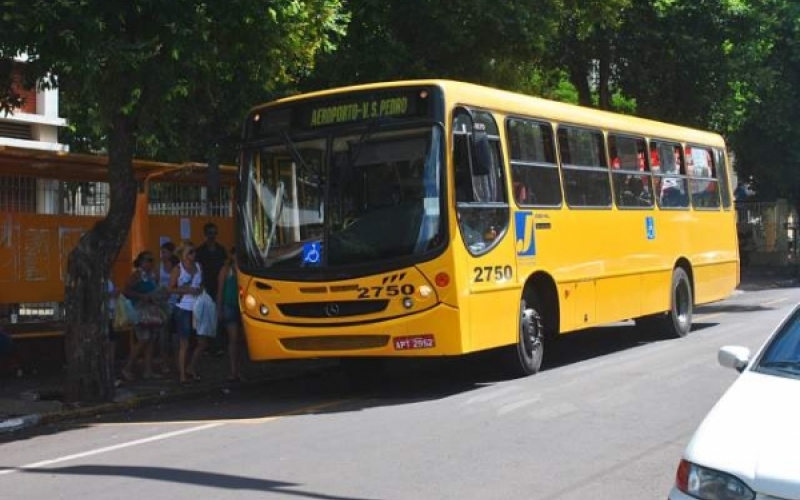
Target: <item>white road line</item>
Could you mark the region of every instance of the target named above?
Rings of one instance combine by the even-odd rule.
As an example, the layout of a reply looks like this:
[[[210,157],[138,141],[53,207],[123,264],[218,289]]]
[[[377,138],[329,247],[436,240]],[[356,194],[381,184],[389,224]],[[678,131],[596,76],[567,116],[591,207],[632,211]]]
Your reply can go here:
[[[779,298],[775,300],[770,301],[761,303],[762,306],[767,306],[777,304],[783,302],[784,302],[789,299],[785,297],[781,298]]]
[[[43,467],[55,464],[87,457],[153,442],[176,437],[182,435],[218,427],[225,424],[220,423],[212,423],[171,432],[156,435],[150,437],[88,451],[71,455],[20,466],[12,469],[4,470],[0,471],[0,475],[6,475],[25,470]]]

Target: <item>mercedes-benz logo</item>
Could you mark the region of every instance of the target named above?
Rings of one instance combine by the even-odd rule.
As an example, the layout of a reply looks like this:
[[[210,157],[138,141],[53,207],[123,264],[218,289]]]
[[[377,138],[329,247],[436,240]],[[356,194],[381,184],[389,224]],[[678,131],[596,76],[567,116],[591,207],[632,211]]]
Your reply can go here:
[[[334,317],[339,316],[340,312],[340,308],[339,304],[335,303],[331,303],[324,306],[324,312],[327,317]]]

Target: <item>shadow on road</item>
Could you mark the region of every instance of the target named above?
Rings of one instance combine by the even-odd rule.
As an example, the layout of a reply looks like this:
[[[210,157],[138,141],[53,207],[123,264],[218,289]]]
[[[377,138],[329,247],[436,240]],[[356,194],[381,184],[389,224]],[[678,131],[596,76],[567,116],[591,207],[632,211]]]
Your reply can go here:
[[[229,490],[246,490],[262,492],[279,492],[283,495],[322,500],[372,500],[362,497],[346,497],[306,491],[297,488],[300,484],[264,479],[202,471],[189,470],[169,467],[84,465],[80,466],[53,468],[31,468],[19,469],[19,473],[30,474],[88,476],[125,477],[131,478],[158,481]],[[0,471],[12,469],[0,467]]]

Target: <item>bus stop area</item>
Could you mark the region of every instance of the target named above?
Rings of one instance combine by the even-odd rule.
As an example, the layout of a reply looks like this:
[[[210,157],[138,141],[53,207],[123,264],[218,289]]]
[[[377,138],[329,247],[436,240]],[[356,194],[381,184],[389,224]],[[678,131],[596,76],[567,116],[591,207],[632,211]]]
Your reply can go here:
[[[68,256],[82,235],[106,215],[109,206],[108,157],[102,156],[31,150],[4,146],[0,148],[0,329],[10,335],[13,345],[12,355],[0,360],[0,385],[4,388],[13,380],[20,380],[48,370],[60,370],[65,362],[63,338],[64,324],[64,283]],[[218,243],[229,248],[233,241],[234,185],[237,168],[230,166],[220,166],[218,191],[213,197],[208,185],[208,168],[206,164],[191,163],[179,164],[134,160],[134,174],[138,184],[136,211],[128,237],[112,269],[111,278],[117,287],[122,286],[133,269],[132,261],[138,252],[147,249],[158,255],[159,245],[168,240],[178,244],[185,239],[199,245],[203,240],[203,226],[210,221],[219,228]],[[119,357],[126,355],[131,341],[118,342]],[[128,333],[122,340],[131,339]]]
[[[247,382],[231,383],[226,380],[228,362],[226,357],[216,357],[208,355],[202,362],[204,377],[201,381],[188,385],[178,384],[174,379],[140,380],[117,389],[115,401],[95,406],[69,407],[61,401],[63,377],[61,371],[50,370],[24,373],[20,377],[13,373],[0,373],[0,434],[20,431],[28,427],[72,419],[93,417],[102,414],[124,412],[138,407],[203,397],[216,392],[224,394],[243,386],[255,386],[315,372],[337,365],[337,361],[322,359],[249,362],[246,358],[242,366]],[[753,291],[784,286],[790,286],[785,273],[777,267],[755,266],[743,269],[740,289]]]

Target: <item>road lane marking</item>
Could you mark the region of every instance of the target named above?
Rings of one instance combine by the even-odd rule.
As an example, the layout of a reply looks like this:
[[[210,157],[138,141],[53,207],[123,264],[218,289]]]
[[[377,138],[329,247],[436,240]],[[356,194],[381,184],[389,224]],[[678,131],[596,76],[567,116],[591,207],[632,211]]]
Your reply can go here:
[[[90,427],[106,427],[139,426],[174,425],[191,425],[200,423],[213,424],[245,424],[249,425],[265,423],[289,416],[298,416],[311,413],[329,408],[343,405],[348,402],[353,401],[352,399],[345,399],[303,407],[267,416],[247,418],[211,419],[181,420],[161,421],[157,420],[151,421],[127,422],[104,422],[91,424]]]
[[[761,303],[761,306],[767,306],[774,305],[779,303],[784,302],[789,299],[786,297],[782,297],[784,298],[779,298],[774,300]]]
[[[698,320],[702,321],[724,315],[726,313],[718,312],[720,313],[716,313],[702,314],[693,316],[693,321],[697,321]]]
[[[79,459],[162,440],[223,426],[232,423],[241,423],[256,424],[276,420],[282,417],[307,414],[343,404],[352,400],[346,399],[303,407],[297,409],[284,412],[272,416],[247,419],[237,419],[208,421],[202,425],[155,435],[150,437],[127,442],[74,454],[15,467],[0,471],[0,476],[24,471],[26,469],[34,469],[68,461]],[[122,423],[94,424],[91,426],[147,425],[170,424],[174,422],[147,422],[145,423]],[[182,424],[196,424],[203,421],[186,421]]]
[[[500,416],[504,415],[522,408],[541,401],[541,397],[535,396],[534,397],[512,403],[506,404],[500,407],[497,411],[497,415]]]
[[[221,423],[211,423],[203,425],[174,431],[136,440],[96,449],[43,461],[20,466],[13,469],[4,470],[0,471],[0,475],[5,475],[30,469],[39,468],[55,464],[87,457],[140,445],[148,443],[167,439],[191,433],[202,431],[221,426]]]

